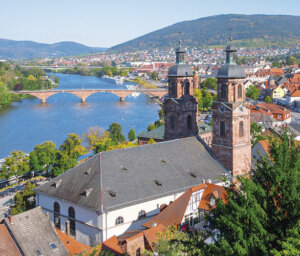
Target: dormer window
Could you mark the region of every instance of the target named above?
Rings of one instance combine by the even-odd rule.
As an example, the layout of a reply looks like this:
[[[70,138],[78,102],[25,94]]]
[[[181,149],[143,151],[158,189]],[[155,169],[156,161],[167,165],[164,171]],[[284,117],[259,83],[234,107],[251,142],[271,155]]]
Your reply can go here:
[[[211,206],[215,206],[215,200],[214,196],[211,196],[210,203]]]

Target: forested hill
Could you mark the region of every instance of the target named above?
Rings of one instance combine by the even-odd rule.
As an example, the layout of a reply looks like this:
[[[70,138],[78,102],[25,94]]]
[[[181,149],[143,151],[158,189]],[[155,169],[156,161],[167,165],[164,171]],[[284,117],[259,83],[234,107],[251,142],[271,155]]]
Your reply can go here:
[[[79,43],[71,42],[62,42],[51,44],[47,44],[30,41],[17,41],[5,39],[0,39],[0,59],[29,59],[47,57],[53,57],[70,56],[77,55],[86,54],[104,51],[107,49],[103,48],[89,47]]]
[[[294,45],[300,42],[300,16],[278,15],[249,15],[227,14],[207,17],[189,21],[184,21],[161,29],[142,36],[127,42],[120,44],[109,49],[119,51],[143,49],[172,47],[176,46],[180,33],[185,46],[190,47],[226,45],[229,35],[229,27],[231,25],[234,42],[238,47],[281,47],[287,45]]]

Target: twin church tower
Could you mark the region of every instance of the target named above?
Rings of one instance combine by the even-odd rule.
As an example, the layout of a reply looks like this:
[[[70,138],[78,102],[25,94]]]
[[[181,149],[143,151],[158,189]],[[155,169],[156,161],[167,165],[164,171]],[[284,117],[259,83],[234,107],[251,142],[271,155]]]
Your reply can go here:
[[[231,171],[233,176],[247,174],[251,169],[251,153],[250,130],[250,108],[249,103],[245,102],[246,94],[244,85],[245,73],[242,67],[236,64],[236,49],[233,48],[230,39],[230,43],[226,48],[226,62],[219,70],[217,74],[217,101],[214,102],[212,108],[213,130],[212,151],[219,161],[223,164],[226,169]],[[172,139],[198,135],[198,103],[193,94],[194,88],[198,88],[198,81],[190,67],[185,62],[185,54],[186,50],[182,47],[181,41],[179,41],[179,46],[176,50],[176,64],[170,68],[168,75],[169,88],[168,97],[165,101],[165,130],[164,139]]]

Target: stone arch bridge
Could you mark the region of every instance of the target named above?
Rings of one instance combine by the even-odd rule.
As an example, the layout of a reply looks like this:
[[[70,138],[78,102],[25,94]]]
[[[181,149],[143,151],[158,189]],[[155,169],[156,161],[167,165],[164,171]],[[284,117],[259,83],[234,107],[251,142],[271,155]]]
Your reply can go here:
[[[42,103],[46,103],[46,99],[55,94],[62,93],[69,93],[75,95],[81,99],[81,102],[85,102],[87,98],[88,97],[93,94],[101,92],[102,93],[106,92],[108,93],[112,93],[116,95],[120,98],[120,101],[124,101],[127,96],[135,92],[143,93],[151,97],[151,96],[162,97],[168,93],[168,91],[164,89],[136,89],[132,90],[128,89],[71,89],[69,90],[51,90],[29,91],[11,91],[11,93],[16,94],[24,94],[33,96],[40,99]]]

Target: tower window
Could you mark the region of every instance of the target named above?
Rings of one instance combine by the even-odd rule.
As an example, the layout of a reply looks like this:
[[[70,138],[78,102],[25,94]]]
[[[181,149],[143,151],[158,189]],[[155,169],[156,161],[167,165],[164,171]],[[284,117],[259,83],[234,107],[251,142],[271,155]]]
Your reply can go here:
[[[238,98],[242,98],[242,86],[241,83],[238,87]]]
[[[171,123],[171,129],[175,129],[175,117],[173,116],[171,116],[171,121],[170,119]]]
[[[172,87],[171,90],[172,88],[172,92],[175,96],[176,95],[177,87],[176,89],[177,85],[177,84],[174,80],[172,83]]]
[[[226,122],[222,121],[220,123],[220,135],[221,137],[225,137],[226,133],[225,135],[225,123]]]
[[[59,203],[55,202],[54,203],[54,224],[56,228],[60,230],[61,228],[60,213],[60,207]]]
[[[190,84],[191,83],[187,82],[185,84],[185,95],[190,95]]]
[[[76,231],[75,216],[75,211],[73,207],[69,207],[68,212],[70,224],[70,235],[72,236],[76,236]]]
[[[240,121],[239,126],[239,137],[243,137],[244,136],[244,132],[243,121]]]
[[[190,130],[192,129],[192,120],[191,115],[188,115],[187,120],[187,129]]]
[[[226,99],[227,97],[227,85],[226,84],[222,84],[221,89],[221,97],[222,99]]]

